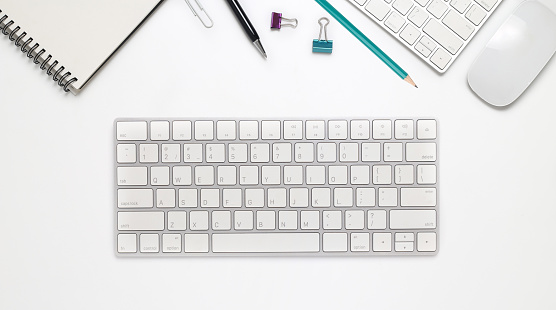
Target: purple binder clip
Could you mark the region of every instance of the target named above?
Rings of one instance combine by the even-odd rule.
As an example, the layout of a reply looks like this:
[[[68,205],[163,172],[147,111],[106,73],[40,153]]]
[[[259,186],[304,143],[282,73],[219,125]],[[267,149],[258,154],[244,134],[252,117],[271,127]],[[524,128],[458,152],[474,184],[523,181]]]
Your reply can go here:
[[[297,19],[291,19],[282,17],[282,13],[280,13],[272,12],[271,21],[271,28],[274,29],[281,29],[281,27],[289,27],[296,28],[298,23]],[[282,23],[285,21],[287,23]]]

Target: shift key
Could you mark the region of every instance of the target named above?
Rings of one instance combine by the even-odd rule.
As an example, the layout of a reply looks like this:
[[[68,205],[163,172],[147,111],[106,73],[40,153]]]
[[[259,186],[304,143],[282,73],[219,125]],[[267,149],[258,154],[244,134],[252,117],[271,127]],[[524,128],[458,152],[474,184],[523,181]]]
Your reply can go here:
[[[390,229],[436,229],[436,210],[390,210]]]
[[[118,230],[123,231],[160,231],[164,230],[164,212],[118,212]]]

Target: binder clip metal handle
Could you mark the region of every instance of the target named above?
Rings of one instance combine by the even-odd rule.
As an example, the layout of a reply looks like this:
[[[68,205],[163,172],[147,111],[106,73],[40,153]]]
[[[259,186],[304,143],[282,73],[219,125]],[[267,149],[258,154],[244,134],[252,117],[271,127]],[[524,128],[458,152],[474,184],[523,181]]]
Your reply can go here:
[[[293,19],[282,17],[282,13],[272,12],[271,21],[271,28],[277,29],[281,29],[281,27],[289,27],[296,28],[298,24],[298,23],[297,19],[293,18]],[[283,23],[284,20],[287,23]]]
[[[313,41],[313,52],[316,53],[328,53],[328,54],[332,53],[333,47],[333,42],[332,40],[328,40],[326,27],[331,22],[325,17],[323,17],[318,20],[318,22],[320,26],[319,38],[314,40]],[[322,40],[322,35],[324,31],[324,34],[325,40]]]
[[[207,28],[211,28],[214,24],[213,20],[212,19],[204,9],[202,5],[200,4],[198,0],[195,0],[196,3],[200,10],[200,11],[204,12],[204,13],[210,22],[210,24],[203,19],[201,17],[196,11],[192,5],[191,4],[189,0],[185,0],[185,1],[188,5],[192,11],[194,15],[198,17],[202,24]]]

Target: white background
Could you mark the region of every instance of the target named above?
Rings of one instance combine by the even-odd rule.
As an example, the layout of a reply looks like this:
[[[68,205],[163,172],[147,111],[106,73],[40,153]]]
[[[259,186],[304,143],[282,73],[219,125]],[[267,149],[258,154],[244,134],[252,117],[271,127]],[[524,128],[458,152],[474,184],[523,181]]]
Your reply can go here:
[[[466,84],[467,70],[484,45],[520,1],[506,0],[444,76],[435,72],[346,1],[336,0],[330,2],[412,75],[419,88],[414,88],[402,81],[332,18],[328,37],[334,41],[333,55],[316,55],[311,52],[312,40],[318,36],[318,18],[328,15],[312,0],[242,0],[243,7],[258,31],[269,58],[266,62],[247,38],[224,0],[201,1],[216,23],[213,29],[205,29],[183,1],[168,0],[78,96],[64,93],[4,36],[0,37],[0,309],[430,309],[555,309],[556,245],[554,230],[556,215],[556,159],[554,82],[556,78],[556,63],[553,59],[534,83],[518,101],[505,110],[491,107],[475,96]],[[431,116],[439,119],[440,157],[440,251],[436,257],[335,258],[235,258],[121,259],[114,255],[113,120],[117,117],[323,117]],[[299,28],[271,31],[269,27],[272,10],[300,20]]]

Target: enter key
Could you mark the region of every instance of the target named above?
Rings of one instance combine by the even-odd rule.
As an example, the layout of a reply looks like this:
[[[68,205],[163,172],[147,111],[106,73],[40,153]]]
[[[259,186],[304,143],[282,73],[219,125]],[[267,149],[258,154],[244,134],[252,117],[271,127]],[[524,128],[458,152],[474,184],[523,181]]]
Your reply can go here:
[[[421,187],[417,188],[401,188],[401,207],[432,207],[436,206],[437,201],[436,196],[436,188],[430,188]]]

